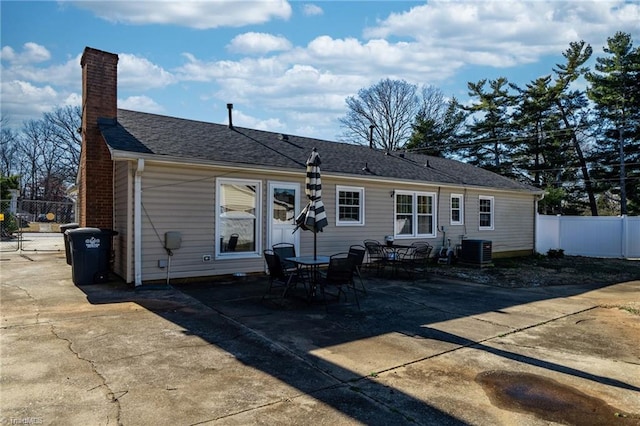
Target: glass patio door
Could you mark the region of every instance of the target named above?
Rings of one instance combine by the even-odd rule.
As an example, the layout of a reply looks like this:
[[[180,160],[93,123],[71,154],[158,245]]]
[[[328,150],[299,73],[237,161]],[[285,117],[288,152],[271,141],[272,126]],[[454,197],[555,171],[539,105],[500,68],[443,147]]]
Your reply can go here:
[[[271,248],[272,245],[283,242],[295,244],[296,248],[296,253],[300,253],[299,246],[299,231],[294,233],[295,225],[295,218],[299,211],[300,185],[296,183],[284,182],[269,182],[269,196],[267,208],[268,212],[268,228],[267,249]]]

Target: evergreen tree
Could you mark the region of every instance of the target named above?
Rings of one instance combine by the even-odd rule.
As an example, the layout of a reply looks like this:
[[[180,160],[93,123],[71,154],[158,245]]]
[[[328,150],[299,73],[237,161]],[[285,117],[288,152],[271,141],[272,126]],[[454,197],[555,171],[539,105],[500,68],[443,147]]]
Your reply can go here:
[[[628,33],[618,32],[612,37],[608,38],[608,43],[604,50],[608,56],[596,58],[595,72],[588,73],[586,77],[591,86],[588,90],[588,96],[596,105],[596,109],[600,125],[594,155],[592,159],[595,165],[594,175],[599,181],[598,189],[604,195],[610,192],[619,196],[620,214],[640,214],[640,48],[634,48],[631,37]]]
[[[555,79],[550,89],[551,98],[557,108],[565,133],[570,141],[578,163],[592,216],[597,216],[598,212],[594,189],[583,150],[584,136],[589,125],[588,120],[588,101],[584,92],[577,90],[571,90],[571,84],[587,72],[588,68],[583,66],[592,54],[592,47],[583,41],[570,43],[570,47],[562,55],[566,58],[566,64],[557,64],[554,69]]]
[[[519,180],[546,190],[546,201],[540,204],[541,212],[551,214],[563,213],[567,208],[572,209],[573,206],[567,204],[567,194],[572,190],[570,182],[576,182],[575,155],[573,155],[569,139],[564,131],[560,115],[554,101],[553,93],[551,89],[551,76],[541,77],[526,85],[524,89],[511,85],[519,94],[517,98],[515,111],[513,115],[513,123],[518,135],[518,143],[513,146],[514,169]]]
[[[509,94],[507,78],[501,77],[495,80],[484,79],[474,83],[468,82],[469,96],[476,101],[472,106],[463,108],[472,116],[472,122],[467,127],[468,132],[462,152],[469,163],[495,172],[503,175],[513,177],[511,151],[510,144],[514,136],[510,114],[510,110],[514,103],[514,98]],[[489,90],[485,90],[488,82]]]

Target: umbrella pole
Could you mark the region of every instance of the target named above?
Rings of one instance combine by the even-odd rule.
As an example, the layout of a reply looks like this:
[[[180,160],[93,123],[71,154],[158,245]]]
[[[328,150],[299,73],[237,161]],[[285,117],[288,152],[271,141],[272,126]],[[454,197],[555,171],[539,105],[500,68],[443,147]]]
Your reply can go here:
[[[318,233],[314,232],[314,260],[317,260],[317,234]]]

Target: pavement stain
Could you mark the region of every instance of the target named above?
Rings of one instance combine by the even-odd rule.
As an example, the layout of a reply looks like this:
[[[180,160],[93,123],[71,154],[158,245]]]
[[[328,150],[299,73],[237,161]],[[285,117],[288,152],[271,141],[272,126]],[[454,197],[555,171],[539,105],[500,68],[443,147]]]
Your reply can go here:
[[[492,403],[499,408],[520,412],[528,412],[543,420],[578,426],[605,425],[640,425],[640,414],[627,413],[608,404],[604,401],[549,378],[533,374],[500,370],[482,372],[476,376],[476,380],[483,388]]]

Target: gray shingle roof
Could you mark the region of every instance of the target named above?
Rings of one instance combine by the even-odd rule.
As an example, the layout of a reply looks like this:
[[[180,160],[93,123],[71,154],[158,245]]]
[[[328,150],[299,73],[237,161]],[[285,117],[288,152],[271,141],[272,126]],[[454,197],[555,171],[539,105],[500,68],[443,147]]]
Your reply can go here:
[[[254,168],[277,168],[301,172],[312,149],[316,147],[321,157],[323,173],[331,173],[364,177],[394,179],[409,181],[420,181],[431,184],[473,186],[531,192],[539,192],[540,190],[496,174],[455,160],[410,153],[403,154],[395,152],[390,154],[364,146],[341,143],[290,135],[285,139],[279,133],[236,127],[232,129],[224,125],[131,111],[119,109],[117,121],[102,118],[98,124],[110,150],[131,153],[178,158],[187,161],[204,161],[212,164],[221,163]],[[364,170],[366,164],[368,171]]]

